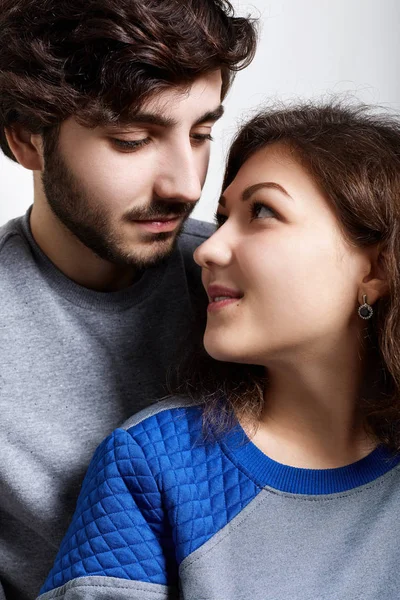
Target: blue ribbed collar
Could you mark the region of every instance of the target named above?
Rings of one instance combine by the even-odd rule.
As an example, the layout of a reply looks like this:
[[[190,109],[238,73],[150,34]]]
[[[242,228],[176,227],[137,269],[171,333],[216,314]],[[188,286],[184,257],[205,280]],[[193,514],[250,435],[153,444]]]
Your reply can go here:
[[[237,425],[226,437],[222,443],[226,452],[234,463],[248,472],[249,476],[263,486],[268,486],[283,492],[298,494],[317,495],[338,493],[350,490],[369,483],[393,469],[400,461],[400,455],[394,456],[383,447],[379,446],[367,456],[360,460],[344,467],[318,470],[298,468],[281,464],[271,459],[249,440],[241,426]]]

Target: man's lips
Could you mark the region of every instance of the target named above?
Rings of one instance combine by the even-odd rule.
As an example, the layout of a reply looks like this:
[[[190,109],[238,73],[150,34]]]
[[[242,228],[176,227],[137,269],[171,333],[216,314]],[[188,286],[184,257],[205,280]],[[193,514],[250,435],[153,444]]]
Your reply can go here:
[[[181,222],[182,218],[181,216],[171,217],[164,217],[155,217],[151,219],[145,220],[147,219],[133,220],[131,221],[146,231],[154,233],[165,232],[173,231],[178,225]]]
[[[243,298],[244,294],[240,290],[234,289],[219,285],[212,285],[207,288],[208,297],[210,302],[208,306],[208,312],[212,311],[217,310],[226,306],[234,303]]]

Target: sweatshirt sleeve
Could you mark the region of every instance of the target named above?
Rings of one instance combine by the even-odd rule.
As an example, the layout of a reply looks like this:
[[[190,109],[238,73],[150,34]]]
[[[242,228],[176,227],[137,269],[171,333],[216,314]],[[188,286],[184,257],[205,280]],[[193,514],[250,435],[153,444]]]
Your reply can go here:
[[[92,460],[85,478],[72,522],[62,543],[53,567],[40,593],[39,600],[85,600],[113,598],[113,600],[171,600],[178,597],[177,586],[178,572],[170,527],[163,508],[162,497],[150,464],[143,450],[132,437],[129,431],[116,429],[98,448]]]

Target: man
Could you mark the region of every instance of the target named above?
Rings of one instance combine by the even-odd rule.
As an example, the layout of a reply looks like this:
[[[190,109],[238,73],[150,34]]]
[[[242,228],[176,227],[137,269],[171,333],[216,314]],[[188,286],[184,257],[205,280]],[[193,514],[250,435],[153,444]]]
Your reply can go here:
[[[0,229],[0,402],[2,426],[0,433],[0,599],[34,599],[49,570],[73,510],[87,463],[100,440],[130,415],[166,393],[165,380],[177,357],[203,298],[198,275],[192,262],[192,251],[210,233],[207,225],[187,219],[199,198],[206,175],[212,126],[222,114],[221,103],[236,71],[249,63],[255,51],[255,28],[251,20],[237,18],[226,0],[2,0],[0,21],[0,144],[4,154],[34,172],[34,204],[25,217],[13,220]]]

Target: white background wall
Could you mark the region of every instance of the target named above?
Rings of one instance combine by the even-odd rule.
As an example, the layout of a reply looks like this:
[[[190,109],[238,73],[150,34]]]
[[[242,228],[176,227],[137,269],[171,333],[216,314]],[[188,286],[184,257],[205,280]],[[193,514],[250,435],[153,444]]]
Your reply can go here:
[[[260,105],[274,99],[313,98],[331,94],[349,92],[364,102],[383,105],[400,111],[400,0],[255,0],[251,3],[240,0],[231,0],[240,13],[260,14],[262,25],[261,40],[255,60],[247,70],[239,74],[225,103],[226,115],[215,128],[210,168],[202,199],[193,215],[200,219],[212,221],[221,184],[225,157],[230,140],[241,118]],[[32,174],[0,154],[0,225],[9,219],[23,213],[32,201]]]

